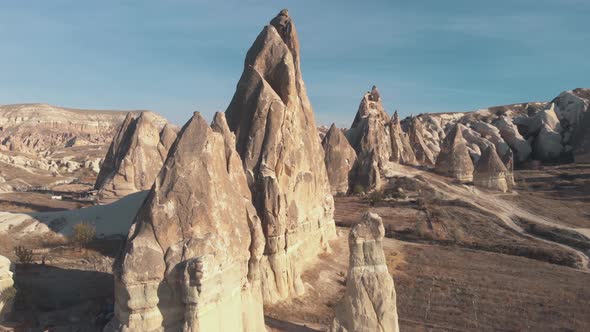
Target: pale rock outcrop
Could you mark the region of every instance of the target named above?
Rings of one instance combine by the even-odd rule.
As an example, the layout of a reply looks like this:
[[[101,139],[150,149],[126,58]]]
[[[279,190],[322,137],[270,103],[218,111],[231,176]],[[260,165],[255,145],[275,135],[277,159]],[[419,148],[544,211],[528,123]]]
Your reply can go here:
[[[240,158],[234,148],[233,138],[222,115],[215,118],[213,130],[197,112],[182,129],[142,207],[135,218],[125,245],[114,265],[115,285],[115,319],[107,326],[107,330],[138,331],[265,331],[261,296],[259,262],[263,254],[264,240],[261,225],[251,201],[251,196]]]
[[[439,174],[453,178],[461,182],[469,182],[473,180],[473,176],[474,166],[465,141],[462,135],[463,124],[457,123],[453,127],[444,140],[441,147],[441,151],[438,156],[436,161],[435,170]]]
[[[502,115],[494,124],[499,130],[501,136],[504,140],[516,154],[516,158],[518,162],[523,162],[529,159],[532,152],[532,148],[529,142],[523,138],[518,129],[516,125],[508,118]]]
[[[480,187],[504,192],[508,191],[507,174],[507,170],[504,164],[498,155],[494,147],[488,147],[483,153],[476,166],[473,177],[474,185]]]
[[[464,126],[462,129],[462,134],[467,143],[471,157],[474,163],[477,163],[483,153],[487,148],[491,147],[495,147],[494,143],[485,138],[481,137],[479,133],[472,129]]]
[[[348,240],[350,252],[348,273],[345,294],[335,307],[335,318],[329,330],[331,332],[395,332],[399,331],[395,289],[393,280],[388,271],[382,243],[385,232],[382,220],[377,214],[367,212],[363,216],[361,221],[352,227]]]
[[[369,190],[377,190],[381,189],[383,176],[391,158],[391,140],[389,130],[389,117],[384,110],[379,92],[377,88],[373,86],[372,90],[364,95],[359,106],[356,116],[350,128],[346,133],[346,137],[357,154],[357,161],[353,168],[352,172],[351,179],[355,185],[360,185]]]
[[[436,157],[431,150],[426,144],[423,136],[424,134],[424,130],[420,120],[415,117],[410,120],[409,137],[410,143],[412,147],[418,164],[426,166],[434,166],[435,164]]]
[[[553,131],[557,132],[561,132],[561,125],[557,115],[555,111],[555,104],[552,102],[550,108],[538,112],[534,114],[531,118],[530,116],[527,131],[528,135],[537,135],[541,131],[543,127],[547,127]]]
[[[559,132],[553,131],[546,123],[540,130],[537,135],[534,139],[533,148],[533,154],[535,159],[542,160],[553,160],[557,159],[561,156],[564,151],[564,147],[562,144],[562,137]]]
[[[402,130],[400,123],[399,116],[396,110],[389,124],[389,128],[391,141],[391,146],[392,152],[390,160],[399,163],[409,165],[416,165],[416,158],[413,150],[410,144],[409,138],[407,134]]]
[[[284,299],[293,294],[300,294],[304,292],[301,274],[310,259],[329,248],[328,241],[336,236],[333,216],[334,204],[324,162],[324,153],[319,139],[312,108],[308,99],[300,67],[299,43],[295,26],[287,10],[283,10],[261,32],[247,53],[243,72],[232,100],[226,112],[229,128],[236,134],[236,150],[241,156],[256,209],[261,220],[266,240],[265,253],[261,261],[263,296],[266,304]]]
[[[325,163],[328,177],[333,195],[340,194],[346,194],[349,190],[349,174],[356,160],[356,153],[349,143],[342,131],[333,124],[332,125],[325,135],[322,141],[322,145],[325,153]]]
[[[150,112],[142,112],[136,119],[132,114],[128,114],[111,144],[96,180],[94,188],[98,190],[100,198],[118,198],[138,191],[150,189],[166,157],[166,152],[174,140],[175,133],[166,125],[162,130],[162,137],[160,137],[160,131],[155,122],[157,118]]]
[[[14,282],[13,278],[14,272],[14,264],[7,258],[0,255],[0,322],[11,312],[14,299],[7,296],[2,296],[5,292],[11,292],[11,288],[13,288]],[[3,301],[3,300],[6,297],[7,299]]]

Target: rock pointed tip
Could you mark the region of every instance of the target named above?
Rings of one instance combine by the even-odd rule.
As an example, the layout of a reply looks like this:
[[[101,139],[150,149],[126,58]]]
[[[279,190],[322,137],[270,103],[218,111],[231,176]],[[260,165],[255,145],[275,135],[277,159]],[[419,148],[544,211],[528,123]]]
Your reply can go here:
[[[288,9],[282,9],[277,16],[282,16],[289,17],[289,14]]]
[[[370,93],[371,100],[375,101],[379,101],[380,99],[380,95],[379,91],[375,85],[373,85],[373,86]]]

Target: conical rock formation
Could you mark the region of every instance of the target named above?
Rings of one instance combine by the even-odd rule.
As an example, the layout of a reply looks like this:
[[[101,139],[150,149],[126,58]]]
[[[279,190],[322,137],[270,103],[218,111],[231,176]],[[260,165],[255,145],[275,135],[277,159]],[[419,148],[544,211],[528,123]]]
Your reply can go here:
[[[441,151],[436,159],[435,171],[440,174],[446,176],[459,180],[461,182],[469,182],[473,180],[474,167],[465,140],[462,135],[463,125],[457,122],[453,127],[444,140],[441,146]]]
[[[399,163],[409,165],[416,165],[416,158],[413,150],[410,144],[408,135],[402,130],[399,118],[397,111],[395,111],[391,121],[389,125],[391,141],[392,154],[390,160]]]
[[[488,147],[483,153],[476,166],[473,177],[474,183],[476,186],[504,192],[508,191],[507,174],[507,170],[504,164],[498,155],[494,147]]]
[[[393,280],[388,270],[382,244],[385,232],[382,220],[377,214],[367,212],[363,215],[362,220],[351,229],[348,240],[350,252],[348,273],[345,294],[335,307],[335,317],[329,332],[395,332],[399,331],[395,289]]]
[[[349,174],[356,160],[356,153],[349,143],[342,131],[333,124],[332,125],[322,140],[322,144],[325,154],[325,163],[328,177],[333,195],[340,194],[346,194],[349,189]]]
[[[382,186],[382,177],[385,173],[391,158],[391,140],[389,132],[389,117],[383,108],[381,97],[377,88],[373,86],[372,90],[364,95],[359,106],[356,116],[350,128],[346,133],[346,137],[357,154],[357,161],[352,172],[352,177],[354,184],[360,185],[369,190],[379,190]]]
[[[222,116],[216,117],[212,130],[199,114],[195,114],[183,128],[149,194],[136,217],[123,250],[114,265],[115,282],[116,318],[109,326],[119,331],[265,331],[260,288],[259,261],[263,253],[264,241],[260,222],[250,199],[250,194],[239,156],[233,149],[233,139]]]
[[[333,216],[334,204],[324,162],[324,155],[311,107],[302,77],[299,58],[299,43],[295,26],[287,11],[283,10],[261,32],[247,54],[244,69],[233,98],[226,112],[229,128],[235,133],[237,151],[242,157],[250,188],[253,194],[254,204],[261,219],[266,240],[265,254],[261,262],[264,302],[274,302],[286,298],[291,294],[301,294],[304,290],[300,276],[307,261],[328,248],[328,240],[336,236]]]
[[[118,198],[136,192],[150,189],[166,157],[168,149],[175,139],[176,134],[170,125],[163,126],[162,136],[156,124],[154,114],[150,112],[142,112],[136,119],[132,113],[128,114],[112,142],[96,180],[94,188],[98,190],[100,198]]]

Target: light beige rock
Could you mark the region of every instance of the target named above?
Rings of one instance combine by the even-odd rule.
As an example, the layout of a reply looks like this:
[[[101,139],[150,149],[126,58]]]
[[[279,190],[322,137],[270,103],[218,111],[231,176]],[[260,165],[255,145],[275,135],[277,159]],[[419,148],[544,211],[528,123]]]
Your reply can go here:
[[[410,143],[408,135],[402,130],[399,117],[396,110],[389,124],[389,128],[391,141],[391,146],[392,152],[390,160],[399,163],[407,165],[413,165],[417,164],[415,155]]]
[[[502,115],[494,124],[499,130],[501,136],[514,152],[515,152],[518,162],[523,162],[527,160],[531,154],[532,148],[529,142],[523,138],[518,130],[516,125],[512,121],[512,120]]]
[[[471,182],[473,179],[474,166],[466,144],[466,142],[462,135],[463,124],[456,123],[445,138],[442,144],[441,149],[436,161],[435,170],[439,174],[453,178],[461,182]]]
[[[478,162],[474,172],[473,179],[475,186],[504,192],[508,191],[508,185],[507,180],[508,172],[504,164],[498,155],[494,147],[488,147],[482,154],[482,155]]]
[[[389,117],[383,108],[381,97],[377,88],[373,86],[372,90],[364,95],[359,106],[356,116],[350,128],[346,133],[346,137],[357,154],[357,161],[354,166],[352,171],[351,180],[354,185],[360,185],[367,190],[380,190],[384,181],[382,178],[390,161],[392,152],[389,123],[390,121]]]
[[[329,330],[331,332],[395,332],[399,331],[395,289],[393,280],[388,270],[382,244],[385,231],[381,218],[376,214],[367,212],[363,216],[361,221],[352,227],[348,240],[350,252],[349,265],[345,294],[335,307],[335,318]]]
[[[3,256],[0,256],[0,295],[13,287],[14,283],[13,274],[14,276],[14,264],[7,258]],[[0,298],[0,322],[4,321],[3,320],[12,310],[14,299],[9,299],[4,301]]]
[[[136,119],[129,113],[112,142],[96,180],[94,188],[99,191],[99,197],[108,199],[117,198],[136,192],[150,189],[161,168],[171,144],[174,140],[175,132],[167,125],[162,130],[162,138],[156,122],[156,118],[151,112],[142,112]]]
[[[340,194],[346,194],[349,190],[349,174],[356,160],[356,153],[349,143],[342,131],[333,124],[332,125],[325,135],[322,141],[322,145],[325,153],[325,163],[328,177],[333,195]]]
[[[417,163],[424,166],[434,166],[436,158],[432,151],[426,144],[423,136],[425,132],[422,125],[420,120],[415,117],[410,120],[409,137],[411,146],[412,146],[416,159]]]
[[[553,130],[545,123],[537,135],[534,139],[533,146],[533,155],[535,159],[544,161],[551,160],[558,160],[564,151],[564,147],[562,144],[562,136],[557,132]]]
[[[259,263],[263,253],[264,241],[261,225],[251,201],[249,189],[239,156],[233,149],[233,139],[222,116],[216,117],[212,130],[199,114],[195,114],[183,128],[142,208],[137,215],[124,248],[114,264],[115,284],[116,318],[108,328],[125,331],[264,331]]]
[[[236,149],[242,158],[255,206],[261,219],[266,240],[265,253],[261,261],[263,296],[266,303],[272,303],[304,292],[301,274],[308,262],[321,252],[329,248],[328,240],[336,236],[333,216],[334,204],[324,162],[324,153],[320,143],[312,109],[306,91],[300,68],[299,43],[294,23],[286,10],[282,10],[261,32],[247,54],[243,72],[232,100],[226,112],[228,126],[236,135]]]

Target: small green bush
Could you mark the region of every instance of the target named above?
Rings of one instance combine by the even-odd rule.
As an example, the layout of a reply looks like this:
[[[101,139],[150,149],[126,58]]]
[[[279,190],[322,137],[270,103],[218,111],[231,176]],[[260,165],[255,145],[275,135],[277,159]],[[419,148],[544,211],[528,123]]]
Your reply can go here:
[[[86,223],[77,224],[73,227],[73,231],[71,239],[74,244],[81,247],[85,246],[91,242],[95,238],[96,234],[96,229],[93,225]]]
[[[365,192],[365,189],[362,185],[358,184],[353,186],[353,194],[359,195]]]
[[[33,262],[33,251],[22,246],[18,246],[14,247],[14,252],[17,257],[18,261],[22,264],[29,264]]]

